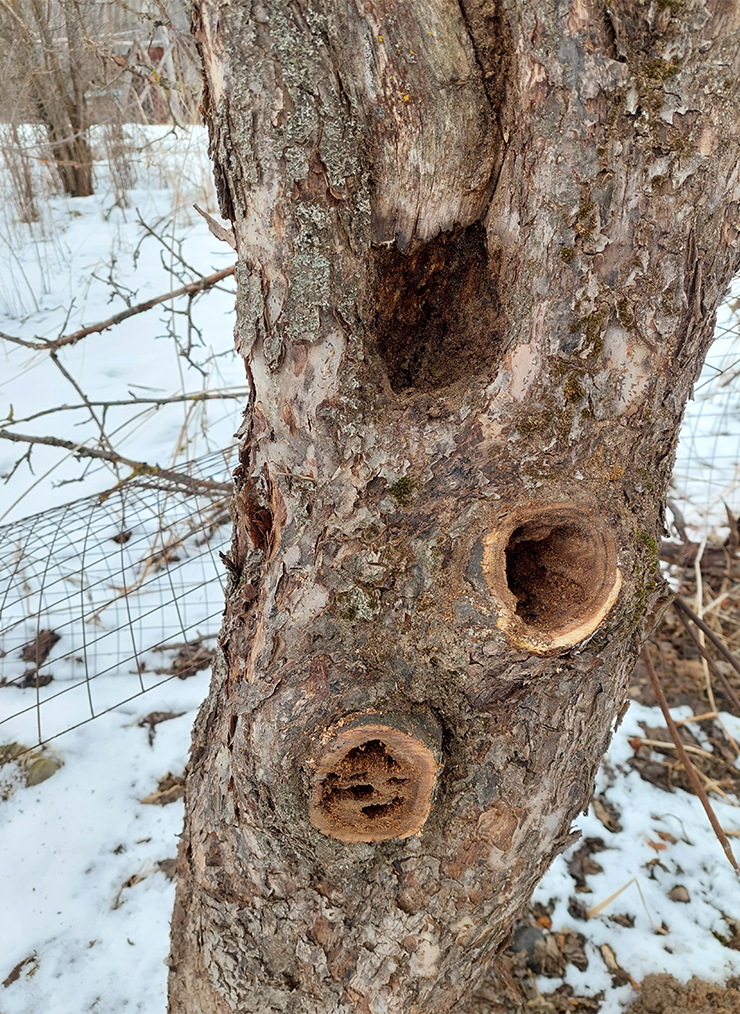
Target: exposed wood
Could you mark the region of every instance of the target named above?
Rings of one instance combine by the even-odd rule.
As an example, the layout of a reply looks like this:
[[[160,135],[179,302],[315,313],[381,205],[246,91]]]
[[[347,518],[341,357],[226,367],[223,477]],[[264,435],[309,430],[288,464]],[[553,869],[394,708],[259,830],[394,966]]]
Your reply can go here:
[[[222,212],[233,224],[239,258],[237,340],[253,391],[235,483],[234,528],[225,618],[211,691],[194,731],[171,952],[170,1008],[173,1013],[460,1014],[548,863],[570,840],[572,822],[586,802],[654,608],[665,595],[658,571],[663,503],[683,407],[712,336],[716,306],[740,263],[740,6],[716,0],[556,4],[506,0],[251,3],[198,1],[193,25],[206,72],[205,103]],[[431,715],[441,731],[436,788],[420,833],[372,842],[337,840],[311,822],[318,748],[359,717],[383,726],[389,714],[422,725]],[[567,602],[557,603],[559,565]]]
[[[617,550],[613,537],[596,512],[566,504],[545,506],[535,503],[507,516],[501,526],[492,530],[483,539],[482,571],[499,615],[496,625],[517,646],[537,655],[554,654],[585,641],[601,624],[617,600],[622,582],[622,573],[617,564]]]
[[[431,717],[425,724],[426,729],[402,716],[373,714],[344,721],[335,736],[316,761],[312,782],[313,789],[309,812],[311,823],[325,835],[346,842],[373,842],[407,838],[420,832],[428,818],[438,773],[441,767],[436,758],[441,746],[441,730]]]

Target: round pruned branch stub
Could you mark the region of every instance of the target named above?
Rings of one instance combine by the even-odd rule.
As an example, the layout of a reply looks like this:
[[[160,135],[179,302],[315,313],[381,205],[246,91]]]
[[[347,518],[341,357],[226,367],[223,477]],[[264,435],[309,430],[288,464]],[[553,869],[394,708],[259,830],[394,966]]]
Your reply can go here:
[[[376,842],[396,838],[403,839],[419,833],[429,815],[438,774],[442,766],[438,761],[442,731],[398,715],[366,715],[353,718],[349,725],[334,734],[318,760],[313,778],[309,815],[313,825],[324,834],[344,842]]]
[[[515,645],[535,654],[546,655],[578,644],[594,633],[617,600],[623,577],[617,563],[617,547],[612,534],[595,510],[570,504],[545,505],[538,504],[524,507],[510,514],[484,538],[482,568],[488,587],[500,610],[497,625]]]

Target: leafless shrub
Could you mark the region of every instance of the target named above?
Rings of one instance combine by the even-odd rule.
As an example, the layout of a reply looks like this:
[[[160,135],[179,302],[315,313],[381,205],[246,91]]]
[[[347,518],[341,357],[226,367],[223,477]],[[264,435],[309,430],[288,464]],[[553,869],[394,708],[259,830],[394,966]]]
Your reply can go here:
[[[200,85],[184,0],[174,0],[168,7],[158,0],[140,0],[132,6],[121,0],[111,3],[79,0],[0,0],[0,65],[4,87],[0,99],[0,120],[8,125],[3,134],[1,151],[9,173],[18,220],[25,222],[37,221],[39,192],[33,162],[53,165],[58,188],[73,198],[93,194],[95,154],[107,161],[116,204],[126,205],[126,191],[136,183],[132,162],[133,146],[125,125],[132,123],[181,125],[197,122]],[[101,150],[97,154],[90,127],[100,127]],[[40,136],[27,130],[28,124],[41,128]]]

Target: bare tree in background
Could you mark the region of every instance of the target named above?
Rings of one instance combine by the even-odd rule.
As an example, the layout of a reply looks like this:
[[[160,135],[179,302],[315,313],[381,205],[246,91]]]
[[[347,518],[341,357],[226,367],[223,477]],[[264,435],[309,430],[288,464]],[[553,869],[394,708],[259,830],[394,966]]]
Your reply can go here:
[[[261,4],[197,0],[194,23],[206,77],[205,103],[222,211],[233,223],[239,261],[237,341],[253,390],[236,483],[226,614],[211,690],[194,730],[172,935],[170,1005],[171,1013],[432,1014],[462,1010],[545,868],[570,841],[572,821],[587,802],[638,652],[663,594],[657,567],[664,497],[683,408],[712,337],[716,307],[740,264],[740,5],[734,0],[574,0],[546,5],[530,0],[381,0],[373,5],[315,0]]]
[[[28,159],[29,140],[20,135],[24,124],[40,124],[45,130],[48,149],[65,193],[75,198],[93,193],[93,148],[89,133],[90,125],[102,125],[113,132],[106,147],[122,182],[126,180],[123,125],[128,122],[189,124],[197,118],[195,58],[183,6],[178,0],[168,5],[158,2],[100,4],[92,0],[0,0],[0,56],[2,60],[4,92],[0,100],[0,116],[9,123],[5,154],[23,219],[35,219],[33,178]]]
[[[65,193],[73,197],[88,196],[93,192],[92,159],[87,133],[89,123],[86,89],[94,75],[90,55],[84,48],[85,25],[78,0],[62,0],[53,6],[40,0],[17,0],[0,4],[0,37],[6,54],[6,67],[9,71],[5,85],[15,96],[20,108],[32,122],[40,122],[46,128],[50,149]]]

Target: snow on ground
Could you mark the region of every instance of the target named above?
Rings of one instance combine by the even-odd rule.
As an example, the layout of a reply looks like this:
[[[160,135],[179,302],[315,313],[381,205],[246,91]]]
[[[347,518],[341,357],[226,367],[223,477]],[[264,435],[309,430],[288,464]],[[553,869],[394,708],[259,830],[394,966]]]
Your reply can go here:
[[[0,867],[0,895],[3,914],[0,920],[0,974],[7,984],[0,991],[0,1009],[5,1014],[120,1014],[165,1014],[169,921],[174,899],[174,886],[158,863],[175,858],[182,821],[182,801],[162,805],[141,803],[142,799],[156,792],[159,780],[169,773],[182,775],[194,714],[207,689],[208,673],[201,673],[183,682],[176,680],[62,737],[52,753],[64,763],[52,777],[29,789],[17,764],[0,767],[0,810],[3,825]],[[140,727],[139,720],[156,711],[183,715],[156,724],[150,745],[149,726]],[[26,959],[15,982],[7,983],[10,972]]]
[[[175,681],[55,741],[54,752],[64,765],[44,783],[28,788],[15,764],[1,769],[3,835],[0,850],[0,890],[4,913],[0,928],[1,974],[5,977],[22,962],[17,978],[0,992],[2,1014],[76,1014],[80,1012],[162,1014],[166,1011],[166,955],[174,886],[158,864],[174,857],[182,821],[181,800],[163,806],[142,803],[166,774],[182,775],[194,714],[207,686],[207,673],[183,681]],[[592,809],[576,823],[585,836],[602,837],[607,848],[596,857],[604,872],[587,877],[591,893],[576,896],[594,908],[623,887],[622,893],[589,922],[574,919],[567,912],[574,885],[566,866],[578,843],[555,863],[537,889],[535,900],[558,899],[552,918],[554,932],[570,927],[587,937],[588,968],[581,972],[569,964],[566,979],[579,995],[607,994],[601,1014],[616,1014],[636,997],[631,985],[612,988],[611,975],[598,948],[608,943],[621,967],[638,982],[648,973],[668,971],[684,982],[693,974],[720,982],[740,973],[740,953],[724,945],[740,912],[740,882],[730,868],[695,796],[676,790],[672,795],[643,781],[627,765],[630,736],[643,734],[637,722],[656,723],[656,710],[633,704],[605,759],[596,788],[619,810],[622,831],[609,833]],[[740,809],[716,799],[713,804],[724,828],[740,832]],[[155,726],[151,744],[142,720],[154,711],[185,713]],[[679,884],[688,891],[689,903],[669,899],[669,892]],[[609,916],[634,916],[634,927],[619,926]],[[729,729],[740,736],[740,720],[724,714]],[[559,980],[540,979],[541,992],[551,992]],[[686,717],[679,707],[673,717]]]
[[[99,164],[100,190],[90,197],[73,199],[52,194],[40,222],[27,225],[12,220],[8,202],[0,226],[0,332],[24,339],[53,339],[72,332],[235,263],[234,251],[213,237],[192,203],[215,213],[201,127],[173,133],[168,127],[135,128],[147,144],[135,165],[136,185],[128,191],[127,206],[118,207],[106,183],[106,165]],[[130,459],[166,467],[230,444],[247,394],[243,365],[233,352],[234,280],[228,277],[220,286],[194,298],[188,319],[186,296],[164,304],[58,351],[59,363],[93,403],[224,391],[235,396],[225,401],[190,400],[161,406],[142,404],[93,409],[115,450]],[[99,436],[98,426],[73,384],[47,354],[4,342],[0,344],[0,419],[11,417],[20,433],[60,437],[78,442]],[[131,469],[75,460],[71,453],[38,446],[0,491],[0,524],[111,487]],[[0,476],[7,475],[27,448],[0,440]],[[21,423],[17,421],[61,404],[82,406],[75,411],[58,412]]]
[[[740,973],[740,952],[726,946],[736,933],[735,920],[740,919],[740,879],[732,870],[697,798],[677,788],[672,794],[643,780],[627,763],[634,753],[629,738],[645,736],[640,722],[651,728],[665,725],[659,710],[632,702],[597,775],[596,796],[615,807],[622,830],[610,832],[599,819],[593,805],[575,823],[584,838],[601,838],[607,848],[595,857],[603,872],[586,877],[590,892],[574,895],[589,910],[599,907],[621,889],[621,893],[588,921],[574,918],[567,910],[575,889],[567,866],[580,841],[556,860],[536,889],[534,900],[544,903],[557,898],[551,929],[556,932],[569,928],[585,935],[588,966],[583,972],[569,964],[565,979],[579,996],[606,992],[600,1014],[616,1014],[637,997],[630,984],[613,989],[612,976],[599,949],[604,943],[611,948],[619,966],[638,983],[650,973],[668,972],[684,983],[693,975],[721,983]],[[712,805],[724,831],[740,835],[740,809],[735,801],[712,797]],[[722,718],[732,735],[740,735],[740,718],[723,713]],[[688,893],[688,902],[670,899],[669,892],[683,886]],[[542,992],[550,992],[558,980],[541,978],[538,984]],[[671,708],[673,719],[688,718],[690,708]],[[621,925],[610,916],[634,916],[634,926]]]
[[[172,679],[60,737],[46,749],[0,766],[0,899],[0,1010],[2,1014],[165,1013],[169,918],[174,896],[171,869],[182,821],[182,801],[142,802],[184,770],[192,721],[208,686],[206,671],[183,680]],[[654,787],[628,766],[629,738],[663,722],[657,711],[634,703],[616,734],[598,778],[597,792],[617,809],[621,831],[604,828],[593,807],[576,823],[586,837],[601,837],[606,847],[578,900],[600,911],[585,922],[568,913],[574,885],[567,864],[578,844],[556,861],[537,889],[536,900],[554,903],[552,930],[571,928],[586,936],[587,969],[567,968],[566,980],[581,996],[606,991],[602,1014],[617,1014],[635,997],[630,984],[615,989],[600,946],[608,944],[620,966],[637,982],[651,972],[669,971],[684,982],[693,974],[720,982],[740,973],[740,953],[725,945],[740,928],[740,883],[729,866],[696,797]],[[23,338],[56,337],[190,280],[233,263],[233,252],[215,240],[189,206],[195,200],[213,213],[202,131],[149,128],[126,207],[119,207],[105,186],[105,165],[98,166],[102,186],[94,197],[71,201],[52,195],[37,227],[6,220],[0,232],[0,331]],[[182,301],[150,311],[60,352],[59,360],[90,401],[165,396],[215,389],[243,390],[244,375],[232,349],[233,284],[195,299],[190,330]],[[176,403],[156,409],[138,404],[107,410],[103,426],[118,451],[133,459],[168,466],[228,444],[240,420],[241,396],[232,401]],[[716,513],[687,518],[697,525],[719,525],[718,504],[737,495],[737,440],[728,448],[738,399],[722,383],[725,416],[717,421],[712,402],[701,399],[688,409],[687,440],[677,467],[677,485],[695,504],[712,505]],[[0,515],[4,523],[112,486],[118,477],[108,466],[79,464],[70,453],[41,448],[0,489]],[[0,413],[17,420],[45,408],[82,401],[72,384],[46,355],[3,343],[0,347]],[[96,422],[85,407],[27,421],[18,430],[81,440],[96,436]],[[25,716],[8,719],[32,691],[0,689],[0,747],[16,740],[31,746],[34,733]],[[106,706],[138,690],[138,675],[113,668],[95,681],[96,698]],[[721,323],[722,339],[702,383],[717,390],[716,363],[738,359],[727,334],[734,322],[728,310]],[[74,693],[51,698],[47,701],[59,729],[78,720]],[[712,800],[723,828],[740,833],[740,810],[733,800]],[[0,442],[0,473],[9,473],[19,456],[14,446]],[[36,785],[31,773],[42,760],[54,774]],[[678,885],[688,892],[689,902],[673,901],[669,894]],[[740,719],[725,714],[725,725],[740,737]],[[558,980],[540,979],[541,991],[552,991]],[[156,712],[170,716],[154,724],[142,721]],[[724,471],[711,471],[719,456]]]

